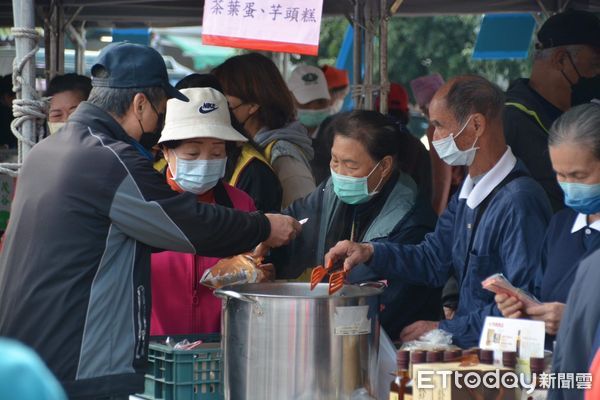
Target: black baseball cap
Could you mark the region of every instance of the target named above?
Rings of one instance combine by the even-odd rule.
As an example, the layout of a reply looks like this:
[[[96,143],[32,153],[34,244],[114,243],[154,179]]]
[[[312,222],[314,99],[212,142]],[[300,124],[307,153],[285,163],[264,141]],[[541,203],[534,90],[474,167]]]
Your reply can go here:
[[[537,35],[538,41],[542,49],[544,49],[561,46],[576,45],[587,45],[595,47],[600,47],[600,19],[592,13],[579,10],[571,10],[557,14],[549,18],[541,27]]]
[[[169,83],[166,66],[162,56],[155,50],[147,46],[125,42],[115,42],[103,48],[91,69],[92,77],[92,87],[131,88],[162,87],[166,92],[168,98],[176,98],[186,102],[190,100]],[[95,70],[101,67],[108,72],[109,77],[95,77]]]

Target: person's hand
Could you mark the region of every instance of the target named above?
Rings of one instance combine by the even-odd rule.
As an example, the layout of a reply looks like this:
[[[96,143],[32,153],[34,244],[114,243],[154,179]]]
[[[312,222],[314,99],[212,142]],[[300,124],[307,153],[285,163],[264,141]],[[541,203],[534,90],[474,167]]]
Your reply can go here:
[[[254,250],[252,254],[252,256],[256,259],[260,259],[260,260],[264,259],[269,252],[271,248],[263,242],[258,245]]]
[[[444,316],[446,320],[450,320],[454,318],[456,310],[453,308],[445,306],[443,306],[443,308]]]
[[[262,264],[257,266],[257,269],[262,272],[262,277],[257,281],[260,282],[270,282],[274,280],[276,275],[274,266],[271,262],[266,264]]]
[[[418,321],[407,326],[402,330],[400,334],[400,338],[402,342],[406,342],[419,339],[422,335],[428,332],[438,328],[440,322],[432,321]]]
[[[505,318],[521,318],[525,316],[523,311],[524,307],[522,302],[514,296],[509,296],[505,294],[496,294],[495,299],[496,303],[500,311]]]
[[[550,303],[543,303],[539,305],[527,307],[526,312],[532,319],[545,322],[545,328],[547,333],[551,335],[556,335],[558,331],[562,317],[565,305],[564,303],[556,302]]]
[[[374,250],[373,246],[369,243],[357,243],[348,240],[339,242],[333,247],[329,251],[325,256],[325,265],[329,265],[329,263],[335,264],[338,262],[343,261],[343,266],[345,271],[348,271],[357,265],[369,261],[372,257]]]
[[[278,214],[265,214],[271,225],[271,233],[267,240],[263,242],[265,246],[272,247],[279,247],[288,243],[295,238],[301,232],[302,228],[301,224],[295,219],[289,216]]]

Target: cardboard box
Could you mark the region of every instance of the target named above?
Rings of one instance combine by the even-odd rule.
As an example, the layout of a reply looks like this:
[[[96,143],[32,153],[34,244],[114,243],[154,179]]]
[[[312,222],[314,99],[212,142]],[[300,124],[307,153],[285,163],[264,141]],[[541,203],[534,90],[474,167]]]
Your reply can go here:
[[[514,371],[499,366],[482,364],[468,365],[462,365],[457,362],[452,363],[437,363],[417,364],[413,366],[413,400],[495,400],[500,399],[507,400],[516,399],[517,393],[516,388],[517,382],[513,384]],[[510,385],[503,385],[503,380],[507,381]]]

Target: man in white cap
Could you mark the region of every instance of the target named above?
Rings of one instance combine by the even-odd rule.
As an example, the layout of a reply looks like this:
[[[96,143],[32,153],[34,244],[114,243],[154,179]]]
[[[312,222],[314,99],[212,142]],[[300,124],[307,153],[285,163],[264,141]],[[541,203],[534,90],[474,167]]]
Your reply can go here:
[[[301,65],[294,70],[289,78],[287,83],[290,90],[292,92],[298,113],[298,119],[307,129],[313,140],[316,136],[317,128],[327,117],[331,115],[330,104],[330,95],[325,76],[322,70],[316,67],[307,65]]]

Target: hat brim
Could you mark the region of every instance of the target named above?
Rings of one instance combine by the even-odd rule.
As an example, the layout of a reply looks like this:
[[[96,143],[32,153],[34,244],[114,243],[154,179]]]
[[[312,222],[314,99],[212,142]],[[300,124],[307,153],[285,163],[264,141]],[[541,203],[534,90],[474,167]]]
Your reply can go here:
[[[189,98],[182,93],[174,87],[168,83],[164,83],[163,86],[164,90],[166,91],[168,99],[169,98],[175,98],[182,101],[187,102],[189,102]]]
[[[316,100],[330,100],[331,98],[328,90],[325,87],[325,90],[321,90],[320,92],[308,91],[302,89],[295,91],[291,90],[293,95],[299,104],[304,105]]]
[[[246,142],[249,140],[233,128],[228,126],[212,124],[193,125],[187,124],[179,124],[165,127],[162,132],[158,143],[176,140],[183,140],[197,138],[211,138],[220,139],[225,141]]]

